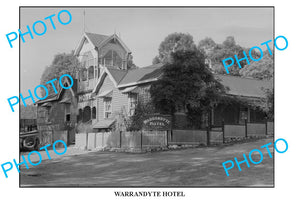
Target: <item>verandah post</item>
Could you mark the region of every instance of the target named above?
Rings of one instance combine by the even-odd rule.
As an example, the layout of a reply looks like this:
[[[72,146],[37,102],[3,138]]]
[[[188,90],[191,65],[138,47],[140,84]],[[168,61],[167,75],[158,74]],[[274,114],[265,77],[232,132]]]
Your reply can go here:
[[[168,141],[169,143],[168,139],[169,141],[169,137],[168,133],[169,135],[169,130],[166,130],[167,136],[166,146],[168,147]]]
[[[207,146],[211,145],[210,144],[210,130],[209,126],[206,127],[207,131]]]
[[[225,142],[225,127],[224,120],[222,120],[222,125],[223,139],[223,145]]]

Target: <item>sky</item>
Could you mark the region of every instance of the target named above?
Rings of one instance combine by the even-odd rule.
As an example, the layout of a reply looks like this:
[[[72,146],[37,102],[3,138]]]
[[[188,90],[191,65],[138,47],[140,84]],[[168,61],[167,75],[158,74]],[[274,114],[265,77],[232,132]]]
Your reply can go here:
[[[27,24],[32,30],[32,25],[35,21],[42,20],[50,15],[55,14],[53,18],[56,30],[53,29],[49,21],[44,21],[47,26],[47,30],[45,34],[41,36],[34,35],[34,39],[31,39],[29,35],[24,36],[25,42],[20,44],[20,89],[22,94],[27,95],[29,88],[32,92],[39,83],[41,76],[46,66],[50,65],[56,53],[69,53],[76,48],[84,32],[84,25],[86,32],[97,33],[107,35],[112,35],[115,31],[131,51],[133,56],[134,63],[140,67],[151,65],[153,59],[158,53],[158,49],[159,45],[167,35],[176,32],[188,33],[192,35],[195,43],[197,44],[206,37],[210,37],[217,43],[222,43],[227,36],[234,36],[236,43],[244,47],[260,46],[261,43],[273,39],[273,8],[85,8],[85,20],[84,22],[83,8],[65,8],[72,14],[72,21],[67,25],[60,24],[57,19],[57,15],[63,8],[21,8],[20,17],[20,30],[25,33]],[[63,21],[68,21],[67,16],[62,16]]]

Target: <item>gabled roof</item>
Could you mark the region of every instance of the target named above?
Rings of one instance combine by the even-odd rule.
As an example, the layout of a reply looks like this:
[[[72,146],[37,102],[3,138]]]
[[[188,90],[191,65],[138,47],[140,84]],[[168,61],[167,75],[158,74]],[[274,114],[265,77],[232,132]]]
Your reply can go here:
[[[108,67],[103,67],[102,66],[103,72],[97,82],[95,87],[94,88],[92,92],[92,94],[96,94],[98,92],[102,85],[107,75],[113,83],[115,87],[118,87],[119,82],[125,77],[128,72],[129,71],[121,70],[116,68]]]
[[[103,42],[110,37],[110,36],[99,34],[92,33],[88,33],[86,32],[85,34],[95,47],[99,47],[101,44]]]
[[[146,67],[129,70],[127,74],[121,81],[118,86],[119,87],[123,87],[135,85],[137,84],[149,82],[157,80],[162,74],[162,72],[160,68],[164,65],[160,63],[159,64],[151,65]]]
[[[107,35],[98,34],[94,33],[89,33],[85,32],[81,38],[81,39],[78,45],[75,50],[74,55],[78,55],[84,43],[85,39],[86,39],[96,48],[100,49],[106,44],[113,39],[117,40],[126,51],[127,53],[131,53],[130,49],[126,46],[124,42],[115,34],[109,36]]]
[[[34,103],[35,104],[40,104],[53,101],[59,100],[62,96],[62,95],[66,89],[63,89],[61,86],[60,89],[57,94],[52,94],[48,95],[46,99],[42,100],[39,100]],[[77,95],[76,94],[77,82],[77,80],[73,78],[73,86],[69,89],[66,90],[70,90],[73,96]],[[68,83],[69,86],[71,82],[70,82],[69,78],[65,79],[63,80],[63,84],[66,83]]]
[[[128,71],[117,69],[118,68],[107,67],[107,69],[113,78],[116,83],[117,84],[121,83],[120,82],[124,77],[125,76],[127,75]]]

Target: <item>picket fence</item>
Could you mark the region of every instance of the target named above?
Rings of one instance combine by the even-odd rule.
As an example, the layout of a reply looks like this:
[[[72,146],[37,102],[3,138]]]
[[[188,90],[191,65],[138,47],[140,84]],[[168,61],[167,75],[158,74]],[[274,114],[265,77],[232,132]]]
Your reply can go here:
[[[274,132],[273,127],[274,127],[273,122],[259,123],[247,123],[246,121],[245,125],[224,124],[218,127],[211,127],[204,130],[179,130],[157,131],[120,131],[108,132],[86,133],[80,133],[76,134],[75,143],[77,148],[91,150],[109,148],[116,148],[126,150],[132,150],[141,151],[149,148],[164,147],[175,145],[202,145],[206,146],[214,144],[222,144],[226,142],[228,138],[245,138],[253,136],[260,136],[273,135]]]

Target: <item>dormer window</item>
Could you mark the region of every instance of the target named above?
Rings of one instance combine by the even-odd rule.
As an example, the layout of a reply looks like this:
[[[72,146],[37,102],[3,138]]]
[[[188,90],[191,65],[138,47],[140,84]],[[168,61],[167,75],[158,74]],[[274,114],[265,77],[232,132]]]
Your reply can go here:
[[[109,66],[116,67],[122,69],[122,59],[117,52],[113,50],[109,50],[105,55],[102,60],[102,64],[105,66]]]

